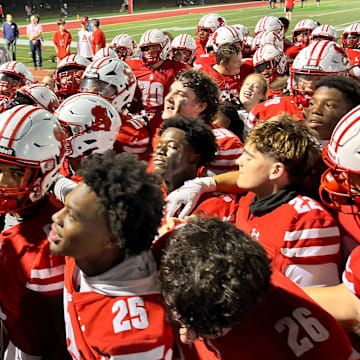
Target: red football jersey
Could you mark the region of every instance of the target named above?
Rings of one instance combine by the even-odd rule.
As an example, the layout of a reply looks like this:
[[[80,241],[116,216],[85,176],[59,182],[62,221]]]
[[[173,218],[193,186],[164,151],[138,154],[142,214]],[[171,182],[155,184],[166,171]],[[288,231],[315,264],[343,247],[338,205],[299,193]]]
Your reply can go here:
[[[303,44],[297,45],[295,44],[285,50],[285,55],[286,55],[291,59],[295,59],[295,58],[301,50],[305,48],[308,45]]]
[[[195,57],[195,62],[199,56],[206,54],[206,50],[204,46],[201,44],[199,39],[197,39],[196,42],[196,49],[194,57]]]
[[[238,96],[243,82],[246,77],[250,74],[254,72],[254,68],[248,64],[243,64],[240,68],[240,73],[236,75],[224,75],[215,70],[213,66],[209,65],[203,67],[202,70],[205,72],[216,81],[222,93],[224,92],[228,93],[232,93]]]
[[[216,54],[214,53],[209,53],[211,54],[204,53],[195,58],[195,60],[193,64],[193,67],[197,69],[202,69],[207,66],[211,66],[215,64],[216,64]]]
[[[148,156],[145,156],[148,152],[150,145],[150,138],[149,129],[147,123],[143,119],[134,117],[133,118],[130,114],[126,116],[122,116],[122,123],[118,133],[116,141],[114,145],[114,150],[119,153],[122,152],[129,152],[134,154],[138,156],[142,160],[146,160]]]
[[[69,158],[65,158],[61,166],[59,174],[77,183],[79,183],[82,181],[82,177],[78,175],[76,175],[69,162]]]
[[[238,168],[236,161],[243,152],[243,144],[237,136],[227,129],[220,126],[216,124],[208,124],[211,128],[218,146],[218,149],[215,160],[207,166],[207,169],[211,171],[216,174],[237,170]]]
[[[91,279],[79,280],[80,273],[74,259],[66,258],[65,274],[64,307],[68,350],[74,359],[78,360],[83,359],[89,360],[94,359],[118,359],[131,360],[172,359],[173,337],[172,331],[165,319],[165,310],[156,283],[156,263],[151,256],[151,266],[142,254],[130,258],[107,272],[116,277],[116,281],[105,281],[101,284],[101,275],[94,277],[94,282],[99,284],[98,288],[91,282],[84,291],[78,291],[79,283]],[[138,277],[134,274],[147,273],[150,265],[151,269],[146,277]]]
[[[53,326],[50,322],[49,312],[54,311],[51,305],[51,296],[56,295],[61,295],[63,290],[64,266],[64,257],[50,254],[48,235],[51,225],[51,216],[63,206],[53,196],[49,196],[36,215],[3,231],[0,235],[1,250],[0,255],[0,287],[4,290],[0,292],[1,318],[10,339],[18,348],[30,355],[37,355],[44,354],[54,342],[54,333]]]
[[[260,103],[254,106],[249,115],[247,125],[249,129],[256,125],[258,122],[268,120],[275,116],[280,115],[286,113],[290,115],[293,115],[299,119],[304,121],[304,115],[302,109],[295,103],[294,99],[290,96],[285,96],[283,97],[275,97],[269,100]]]
[[[351,65],[360,65],[360,50],[358,49],[344,49],[347,55],[348,55],[349,61]]]
[[[250,214],[250,205],[256,195],[250,192],[244,196],[240,198],[236,215],[236,225],[262,244],[273,261],[274,266],[301,286],[334,285],[339,282],[338,274],[341,262],[340,232],[335,220],[331,215],[320,203],[306,196],[298,195],[288,202],[267,213],[258,215]],[[304,273],[306,280],[302,279],[303,275],[301,269],[307,269]],[[292,271],[298,266],[298,272],[294,275]]]
[[[269,291],[243,323],[235,327],[224,336],[217,339],[198,340],[194,344],[200,360],[210,360],[214,359],[229,360],[239,359],[244,360],[275,359],[280,360],[312,360],[316,359],[339,360],[350,360],[352,349],[346,334],[339,324],[324,310],[310,299],[298,286],[274,269],[272,277],[272,286]]]
[[[189,65],[182,62],[170,60],[165,60],[161,66],[155,70],[145,65],[141,59],[131,59],[126,61],[133,71],[136,78],[139,89],[141,90],[144,109],[150,112],[161,112],[163,108],[164,97],[168,94],[170,86],[179,72],[190,67]]]

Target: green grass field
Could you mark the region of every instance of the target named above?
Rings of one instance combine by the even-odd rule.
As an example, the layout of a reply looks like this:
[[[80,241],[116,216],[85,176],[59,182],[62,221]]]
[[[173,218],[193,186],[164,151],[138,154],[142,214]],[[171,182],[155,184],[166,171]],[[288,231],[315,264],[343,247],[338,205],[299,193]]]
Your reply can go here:
[[[321,0],[321,5],[318,9],[314,0],[306,2],[305,8],[300,8],[300,3],[296,3],[293,14],[293,18],[287,36],[291,39],[291,30],[300,19],[307,18],[312,18],[318,21],[322,24],[330,24],[336,27],[340,38],[344,28],[354,22],[360,22],[360,0],[342,0],[341,2],[337,0]],[[168,18],[134,22],[132,23],[104,26],[102,28],[109,43],[115,35],[122,33],[127,33],[133,36],[137,42],[143,33],[150,28],[159,28],[170,32],[175,36],[181,33],[187,33],[194,36],[196,31],[196,27],[200,18],[204,14],[194,14]],[[272,15],[277,17],[284,16],[284,11],[278,7],[274,12],[265,7],[250,8],[218,12],[225,17],[229,25],[240,23],[246,25],[252,33],[257,22],[262,16],[268,15]],[[53,46],[45,46],[43,53],[44,62],[43,67],[49,69],[54,69],[57,65],[51,62],[51,56],[56,55]],[[19,44],[17,47],[18,51],[18,60],[31,67],[32,61],[29,55],[29,46]],[[45,40],[52,40],[53,33],[47,33],[43,35]],[[77,30],[71,30],[74,42],[77,38]],[[98,19],[104,16],[111,14],[97,14]],[[42,22],[48,22],[50,19],[42,19]],[[114,13],[110,15],[116,15],[121,13]],[[26,36],[20,37],[26,39]]]

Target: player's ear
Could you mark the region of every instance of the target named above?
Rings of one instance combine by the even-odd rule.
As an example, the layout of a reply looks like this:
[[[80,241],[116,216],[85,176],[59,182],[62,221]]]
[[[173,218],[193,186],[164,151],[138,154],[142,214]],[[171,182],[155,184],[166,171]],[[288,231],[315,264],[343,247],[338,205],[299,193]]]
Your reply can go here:
[[[277,162],[273,164],[270,170],[269,179],[271,180],[275,180],[279,179],[284,176],[287,175],[287,172],[284,164],[280,162]]]

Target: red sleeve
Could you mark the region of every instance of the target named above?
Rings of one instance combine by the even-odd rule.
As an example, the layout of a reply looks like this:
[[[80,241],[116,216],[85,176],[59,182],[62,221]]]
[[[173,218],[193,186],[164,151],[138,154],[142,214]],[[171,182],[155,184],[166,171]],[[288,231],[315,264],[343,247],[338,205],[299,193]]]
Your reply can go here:
[[[351,253],[347,261],[345,271],[343,272],[342,279],[344,283],[348,290],[355,294],[356,296],[360,297],[360,246],[357,246]]]

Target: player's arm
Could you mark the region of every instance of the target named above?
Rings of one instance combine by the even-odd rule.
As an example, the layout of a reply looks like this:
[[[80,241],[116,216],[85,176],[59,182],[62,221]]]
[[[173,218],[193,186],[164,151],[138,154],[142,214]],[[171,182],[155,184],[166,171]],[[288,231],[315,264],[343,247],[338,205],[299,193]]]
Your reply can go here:
[[[333,316],[343,327],[347,332],[353,331],[359,335],[360,333],[360,301],[358,297],[348,290],[343,283],[336,286],[326,287],[306,287],[302,289],[316,302]]]

